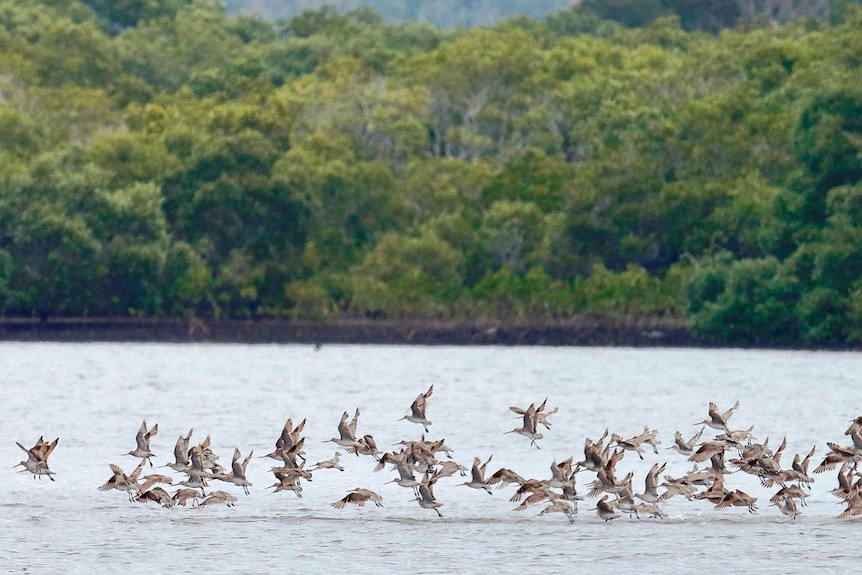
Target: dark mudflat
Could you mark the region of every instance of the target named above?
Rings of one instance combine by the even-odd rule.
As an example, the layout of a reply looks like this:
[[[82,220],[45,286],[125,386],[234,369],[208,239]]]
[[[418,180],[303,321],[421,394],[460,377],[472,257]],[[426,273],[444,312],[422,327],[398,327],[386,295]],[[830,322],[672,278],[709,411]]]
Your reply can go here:
[[[709,346],[708,342],[697,339],[682,323],[668,321],[604,322],[593,320],[572,320],[553,322],[477,322],[363,319],[291,320],[240,320],[202,319],[184,320],[128,318],[52,318],[48,320],[5,318],[0,321],[0,340],[11,341],[125,342],[129,341],[152,342],[295,343],[323,344],[328,343],[447,345],[534,345],[557,346]]]

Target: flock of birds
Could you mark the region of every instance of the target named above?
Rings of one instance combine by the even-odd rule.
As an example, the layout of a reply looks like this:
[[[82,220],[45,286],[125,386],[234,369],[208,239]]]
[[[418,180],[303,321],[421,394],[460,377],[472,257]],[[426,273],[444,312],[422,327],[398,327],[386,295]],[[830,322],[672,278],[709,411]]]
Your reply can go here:
[[[397,476],[389,482],[410,490],[419,506],[442,517],[442,505],[433,492],[438,481],[458,475],[471,478],[460,485],[493,494],[492,488],[516,487],[511,499],[519,512],[541,504],[540,516],[558,512],[574,524],[582,494],[577,491],[576,476],[583,471],[595,474],[595,479],[586,483],[586,497],[598,498],[592,510],[606,522],[621,516],[666,518],[660,504],[676,496],[692,501],[705,500],[718,509],[741,507],[755,514],[758,498],[726,486],[727,476],[739,472],[755,476],[764,487],[778,489],[768,501],[786,516],[795,521],[809,494],[814,480],[808,469],[817,446],[803,456],[796,454],[789,468],[782,467],[782,456],[787,444],[786,437],[775,451],[769,447],[769,437],[759,443],[750,429],[732,431],[729,424],[740,403],[723,412],[712,402],[698,432],[687,439],[677,430],[670,448],[694,464],[691,471],[680,477],[663,476],[667,462],[654,463],[646,474],[642,493],[635,493],[633,471],[618,478],[617,466],[630,451],[643,460],[649,447],[655,456],[660,453],[656,430],[645,427],[641,434],[628,438],[605,431],[597,441],[586,438],[583,460],[575,462],[573,457],[550,465],[550,478],[525,478],[507,467],[488,473],[491,458],[474,457],[471,470],[453,460],[452,451],[442,440],[402,440],[398,451],[380,451],[372,435],[358,433],[359,408],[352,416],[345,410],[338,424],[338,436],[328,440],[352,455],[374,458],[376,472],[389,467]],[[185,477],[181,481],[161,473],[143,474],[155,456],[149,444],[158,431],[158,424],[149,428],[144,420],[136,434],[136,447],[126,454],[141,460],[128,475],[119,465],[110,464],[111,476],[97,489],[125,491],[130,501],[151,502],[167,507],[191,505],[200,509],[219,504],[234,506],[239,497],[227,491],[211,489],[215,481],[241,488],[247,496],[252,485],[245,474],[254,450],[245,456],[235,447],[229,469],[222,466],[212,448],[209,435],[200,444],[191,445],[192,430],[176,439],[174,461],[161,466]],[[290,491],[302,498],[303,482],[312,482],[312,475],[328,469],[344,471],[338,450],[333,458],[306,466],[304,429],[305,419],[296,425],[288,419],[275,443],[275,450],[261,457],[282,463],[271,468],[276,483],[267,487],[275,492]],[[828,492],[846,505],[839,518],[862,515],[862,473],[856,469],[862,458],[862,415],[853,420],[845,433],[853,443],[849,447],[827,442],[829,451],[811,473],[815,475],[838,468],[838,487]],[[526,408],[510,407],[521,419],[522,425],[507,432],[525,436],[536,449],[557,408],[547,409],[547,399]],[[55,479],[48,462],[60,439],[47,442],[41,436],[32,448],[16,443],[28,456],[17,465],[37,478]],[[340,510],[351,504],[362,506],[369,502],[382,507],[384,497],[367,488],[357,486],[331,505]],[[403,420],[420,424],[428,434],[431,423],[426,416],[427,403],[433,392],[433,385],[415,399]],[[700,440],[707,426],[716,432],[711,439]],[[165,487],[177,488],[171,494]]]

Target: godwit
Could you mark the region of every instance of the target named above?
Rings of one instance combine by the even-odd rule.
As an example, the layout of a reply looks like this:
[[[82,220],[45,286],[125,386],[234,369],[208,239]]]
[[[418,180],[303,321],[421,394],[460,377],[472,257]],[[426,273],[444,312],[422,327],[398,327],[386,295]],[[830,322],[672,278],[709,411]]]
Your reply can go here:
[[[727,424],[735,410],[739,408],[739,402],[737,401],[730,409],[723,413],[720,413],[717,405],[712,402],[709,403],[708,418],[694,424],[697,425],[704,424],[714,429],[721,430],[726,433],[730,433]]]
[[[352,503],[357,505],[363,507],[367,501],[372,501],[377,507],[383,507],[382,503],[383,497],[370,490],[363,488],[355,488],[341,499],[331,504],[335,509],[343,509],[347,503]]]
[[[426,472],[418,488],[416,500],[422,509],[432,509],[437,513],[438,517],[443,517],[439,509],[443,504],[436,500],[433,491],[433,487],[439,477],[435,474],[432,475],[430,472]]]
[[[41,479],[42,475],[46,475],[51,481],[55,481],[53,477],[54,473],[48,468],[48,458],[57,446],[59,438],[50,443],[46,443],[41,436],[36,444],[30,450],[19,442],[15,442],[20,448],[27,453],[27,459],[21,461],[13,467],[21,466],[24,468],[21,472],[27,471],[33,474],[34,478]]]
[[[198,504],[197,508],[200,509],[204,507],[212,505],[223,504],[229,507],[233,507],[237,501],[237,498],[232,494],[222,491],[213,491]]]
[[[645,426],[643,431],[638,437],[641,444],[646,444],[651,446],[655,454],[658,454],[658,446],[662,443],[657,437],[657,429],[651,429]]]
[[[816,445],[808,453],[804,459],[801,459],[799,452],[795,455],[792,464],[791,469],[784,470],[772,477],[766,477],[762,479],[762,484],[766,487],[771,487],[776,483],[784,484],[790,481],[797,481],[799,484],[810,488],[814,480],[808,474],[808,469],[810,461],[816,450]]]
[[[791,485],[781,488],[770,500],[771,503],[775,504],[779,503],[782,499],[799,499],[802,506],[807,506],[806,499],[809,495],[804,489],[797,485]]]
[[[814,469],[814,473],[817,474],[827,471],[831,471],[836,467],[838,463],[851,463],[855,464],[862,460],[862,455],[856,454],[853,448],[844,447],[832,442],[827,442],[827,446],[831,449],[819,466]]]
[[[194,429],[190,429],[186,436],[179,436],[174,448],[174,462],[163,465],[158,467],[167,467],[177,472],[186,472],[189,468],[190,459],[189,458],[189,449],[190,439]]]
[[[657,464],[652,465],[645,478],[645,488],[643,493],[635,494],[635,496],[645,502],[652,503],[662,500],[662,496],[657,492],[659,475],[664,472],[667,463],[662,463],[661,465]]]
[[[432,486],[423,484],[420,484],[416,500],[422,509],[433,509],[439,517],[443,517],[439,509],[443,504],[435,499]]]
[[[496,485],[498,489],[510,484],[524,485],[525,479],[513,471],[507,468],[500,468],[488,478],[487,483],[490,485]]]
[[[549,487],[558,488],[563,488],[571,482],[573,456],[559,463],[553,461],[550,466],[551,478],[548,482]]]
[[[189,451],[189,466],[185,471],[188,477],[187,480],[180,481],[180,484],[190,488],[197,488],[204,489],[207,485],[207,479],[211,479],[214,477],[213,473],[204,468],[205,462],[203,452],[201,446],[194,446]],[[214,464],[210,462],[211,469]]]
[[[628,473],[626,482],[623,482],[617,494],[617,498],[614,502],[614,506],[620,511],[629,514],[629,518],[633,514],[639,519],[638,505],[634,501],[632,485],[632,474]]]
[[[606,522],[619,517],[619,514],[615,512],[613,503],[608,501],[609,495],[604,495],[597,503],[595,509],[597,511],[597,515]]]
[[[546,481],[537,479],[525,479],[520,485],[513,495],[509,499],[510,502],[520,502],[525,494],[532,494],[527,498],[538,494],[538,498],[533,498],[532,502],[540,501],[548,497],[549,489]],[[523,507],[516,510],[522,510],[527,507]]]
[[[205,495],[195,489],[185,488],[181,488],[176,491],[172,497],[176,505],[186,506],[187,501],[191,500],[193,506],[197,504],[199,500],[205,496]]]
[[[695,444],[700,438],[706,426],[702,426],[700,430],[686,442],[679,431],[676,431],[674,435],[675,443],[666,449],[672,449],[685,456],[692,456],[695,450]]]
[[[782,514],[791,518],[791,520],[795,520],[800,513],[794,499],[790,497],[781,497],[777,499],[774,497],[770,500],[771,504],[776,506],[780,510]]]
[[[585,438],[584,455],[584,460],[576,464],[576,469],[580,470],[581,468],[596,472],[603,468],[608,463],[603,448],[603,442],[608,434],[608,429],[605,429],[604,433],[598,441],[594,442],[589,438]]]
[[[689,461],[696,462],[703,462],[710,459],[717,454],[723,454],[726,448],[726,444],[724,442],[716,441],[709,441],[701,444],[697,450],[688,458]]]
[[[696,488],[692,485],[687,483],[680,483],[668,481],[664,481],[660,486],[665,488],[665,492],[661,496],[661,500],[664,501],[678,495],[684,497],[689,500],[693,499],[697,492]]]
[[[467,469],[462,465],[454,461],[449,460],[438,464],[439,466],[435,472],[435,475],[438,479],[452,476],[457,472],[462,476],[466,476]]]
[[[135,497],[135,501],[142,503],[149,501],[151,501],[161,505],[166,508],[170,508],[174,506],[175,502],[173,498],[162,487],[154,487],[148,490],[143,490]]]
[[[536,426],[536,412],[535,407],[532,403],[523,414],[523,426],[504,433],[516,433],[530,439],[530,444],[540,449],[536,442],[538,440],[543,438],[543,434],[537,431]]]
[[[142,471],[145,460],[143,458],[134,471],[130,475],[126,475],[120,467],[114,464],[110,464],[113,475],[97,489],[100,491],[107,491],[113,489],[127,492],[130,502],[133,498],[133,493],[139,489],[138,478]]]
[[[851,424],[845,432],[844,435],[851,435],[860,431],[862,431],[862,416],[860,416],[850,421]]]
[[[324,469],[337,469],[344,472],[344,468],[339,464],[341,453],[342,452],[336,451],[333,459],[321,461],[315,464],[315,467],[310,471],[316,471]]]
[[[489,494],[493,494],[493,493],[488,483],[484,478],[485,469],[493,456],[492,454],[485,462],[486,463],[480,465],[481,461],[478,457],[474,457],[473,465],[471,471],[472,478],[471,481],[463,483],[463,485],[476,489],[483,489]]]
[[[276,483],[269,487],[270,488],[274,489],[273,493],[277,493],[285,490],[292,491],[296,494],[298,498],[302,498],[302,488],[299,481],[300,475],[293,470],[282,468],[273,468],[272,471],[277,481]]]
[[[356,427],[360,413],[358,407],[352,420],[349,424],[348,421],[349,415],[347,411],[344,411],[338,424],[339,438],[334,437],[327,441],[333,442],[340,446],[347,448],[351,448],[357,443],[356,432]]]
[[[540,511],[537,516],[543,516],[552,513],[562,513],[566,516],[570,523],[575,524],[575,516],[578,511],[577,504],[568,501],[558,497],[550,499],[551,503]]]
[[[370,455],[379,461],[379,455],[381,452],[377,447],[375,440],[371,435],[367,434],[360,438],[347,450],[351,453],[358,455]]]
[[[781,456],[787,444],[786,436],[777,451],[771,456],[764,454],[755,458],[745,459],[733,459],[728,462],[738,467],[743,472],[762,477],[775,477],[781,472],[780,461]]]
[[[276,449],[289,449],[299,441],[306,422],[304,418],[294,429],[291,418],[288,418],[283,428],[280,436],[276,442]],[[272,457],[272,454],[269,456],[277,460],[278,456]]]
[[[592,483],[592,487],[588,494],[589,497],[595,497],[604,492],[616,494],[625,480],[618,482],[615,475],[615,468],[618,462],[623,458],[624,452],[622,449],[616,449],[613,453],[604,467],[598,471],[596,480]]]
[[[158,433],[158,424],[154,425],[150,430],[147,427],[146,421],[144,419],[136,435],[136,442],[137,446],[135,450],[130,451],[125,455],[130,455],[136,457],[141,458],[149,463],[152,468],[152,465],[150,458],[156,456],[150,449],[150,439]]]
[[[668,515],[661,510],[653,503],[649,502],[645,502],[637,505],[635,507],[639,517],[640,514],[645,514],[649,516],[647,517],[654,518],[665,519]]]
[[[757,509],[756,504],[757,498],[749,495],[738,489],[727,493],[723,499],[715,505],[716,510],[732,506],[747,507],[750,513],[755,513]]]
[[[720,504],[730,493],[724,486],[724,479],[722,474],[716,474],[711,486],[706,490],[694,495],[693,498],[698,500],[705,499],[714,504]]]
[[[855,497],[846,501],[847,506],[845,509],[838,517],[843,519],[844,518],[860,515],[862,515],[862,494],[857,494]]]
[[[253,484],[247,480],[246,475],[247,466],[253,455],[253,449],[244,460],[240,463],[241,454],[238,448],[235,448],[232,460],[232,472],[228,475],[219,478],[232,483],[235,485],[242,487],[245,494],[249,496],[249,488]]]
[[[558,408],[556,407],[552,410],[546,411],[547,396],[540,405],[535,408],[535,416],[537,424],[543,425],[546,429],[550,429],[551,426],[547,418],[552,415],[558,412]],[[524,416],[527,410],[516,406],[510,406],[509,409],[520,416]]]
[[[854,477],[854,473],[850,465],[845,462],[840,469],[837,477],[839,485],[838,488],[832,490],[828,493],[845,501],[854,498],[859,491],[853,481]]]
[[[396,469],[399,473],[399,477],[386,483],[395,483],[402,487],[412,488],[418,497],[418,487],[420,482],[415,479],[412,465],[403,461],[399,461],[396,465]]]
[[[429,431],[427,427],[433,423],[426,418],[426,408],[427,400],[433,393],[434,386],[432,384],[425,393],[420,393],[410,406],[411,414],[403,417],[398,421],[405,420],[416,423],[422,424],[426,433]]]
[[[144,492],[148,490],[153,486],[157,484],[162,484],[173,485],[172,478],[164,475],[158,474],[150,474],[143,477],[143,482],[138,489],[140,492]]]
[[[750,444],[754,439],[752,433],[754,426],[750,426],[747,430],[740,430],[727,432],[716,436],[716,441],[722,441],[728,445],[728,446],[736,448],[740,453],[743,451],[745,442]]]
[[[611,439],[611,443],[612,443],[626,451],[633,451],[637,453],[638,457],[642,460],[644,459],[643,455],[644,451],[641,446],[641,436],[636,436],[625,440],[616,434],[612,434]]]

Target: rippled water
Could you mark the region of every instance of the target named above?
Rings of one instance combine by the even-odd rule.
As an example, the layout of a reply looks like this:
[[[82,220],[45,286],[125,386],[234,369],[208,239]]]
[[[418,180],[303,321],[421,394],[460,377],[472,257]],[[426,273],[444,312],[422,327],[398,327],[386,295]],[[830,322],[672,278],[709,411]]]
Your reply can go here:
[[[834,471],[818,476],[809,504],[795,523],[767,504],[771,493],[750,476],[730,475],[725,483],[758,496],[760,511],[752,516],[744,509],[714,510],[708,502],[674,499],[663,505],[669,519],[599,521],[586,499],[573,526],[562,516],[535,517],[541,506],[519,514],[508,500],[514,488],[487,494],[458,485],[462,477],[442,479],[435,490],[444,518],[417,507],[409,490],[388,483],[392,472],[373,473],[371,458],[343,457],[344,472],[322,470],[305,487],[304,498],[264,490],[272,481],[270,460],[255,459],[249,464],[250,496],[231,486],[218,486],[239,496],[236,508],[172,509],[130,503],[122,492],[97,492],[115,462],[130,472],[137,460],[121,454],[134,448],[134,437],[142,418],[160,427],[152,442],[157,466],[170,460],[175,439],[194,426],[193,442],[211,434],[215,451],[228,463],[234,447],[260,455],[270,452],[286,419],[307,417],[306,449],[309,463],[332,457],[339,414],[360,407],[359,433],[372,433],[380,446],[420,437],[421,426],[400,420],[417,394],[434,384],[428,407],[432,439],[445,438],[457,460],[469,466],[474,456],[493,456],[490,472],[504,465],[528,477],[547,478],[551,461],[582,456],[585,437],[598,438],[606,426],[624,436],[636,435],[646,425],[657,428],[665,447],[672,442],[674,429],[693,435],[711,400],[725,409],[738,399],[742,404],[732,421],[734,429],[755,425],[754,434],[776,446],[786,433],[789,443],[783,464],[817,444],[816,466],[828,440],[843,443],[848,420],[862,414],[862,354],[847,353],[591,348],[478,348],[350,346],[290,346],[1,343],[2,378],[0,468],[0,572],[106,573],[128,568],[147,573],[318,571],[337,566],[358,573],[408,572],[412,573],[580,570],[607,573],[682,573],[742,559],[750,573],[784,573],[857,568],[862,521],[836,519],[842,508],[827,491],[837,486]],[[543,400],[560,408],[538,451],[523,437],[502,433],[521,424],[507,408]],[[57,481],[39,480],[9,469],[24,456],[13,441],[32,445],[39,435],[62,438],[51,462]],[[619,476],[634,470],[636,491],[642,490],[644,473],[655,461],[668,461],[667,474],[679,476],[691,465],[675,452],[663,450],[642,462],[630,453],[618,466]],[[359,485],[384,495],[384,507],[333,509],[329,504]],[[580,492],[593,475],[585,472],[578,476]]]

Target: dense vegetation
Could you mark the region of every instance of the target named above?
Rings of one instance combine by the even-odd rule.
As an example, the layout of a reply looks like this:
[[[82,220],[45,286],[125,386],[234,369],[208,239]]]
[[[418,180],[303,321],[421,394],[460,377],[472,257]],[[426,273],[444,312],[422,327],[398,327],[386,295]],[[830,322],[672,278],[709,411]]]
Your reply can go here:
[[[563,319],[584,314],[613,319],[653,316],[687,319],[697,333],[724,342],[827,345],[862,342],[862,12],[849,4],[834,8],[828,19],[710,31],[684,30],[676,13],[632,29],[587,9],[567,10],[538,21],[519,16],[488,28],[444,32],[423,24],[387,25],[372,10],[306,12],[284,24],[227,15],[223,6],[200,0],[0,1],[0,307],[5,316],[129,315],[223,317],[331,317]]]

